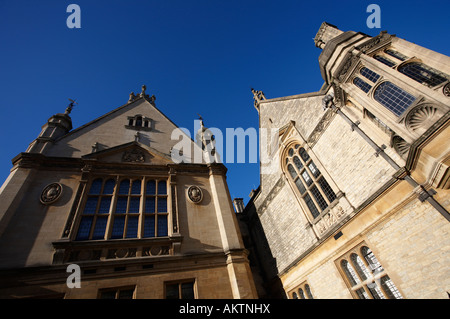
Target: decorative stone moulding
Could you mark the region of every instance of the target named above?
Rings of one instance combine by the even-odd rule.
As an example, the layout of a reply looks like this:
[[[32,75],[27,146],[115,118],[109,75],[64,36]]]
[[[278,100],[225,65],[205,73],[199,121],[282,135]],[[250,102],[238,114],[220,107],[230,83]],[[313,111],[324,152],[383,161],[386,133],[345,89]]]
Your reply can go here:
[[[440,118],[444,113],[436,106],[432,104],[421,104],[416,107],[409,112],[406,118],[405,123],[408,130],[413,133],[422,134]]]
[[[447,83],[443,88],[443,94],[448,97],[450,97],[450,83]]]
[[[194,186],[190,186],[187,190],[188,199],[193,203],[195,204],[199,204],[202,200],[203,198],[203,194],[201,189],[197,186],[193,185]]]
[[[40,202],[45,205],[49,205],[57,201],[60,197],[62,193],[62,185],[58,183],[51,183],[44,188],[40,196]]]

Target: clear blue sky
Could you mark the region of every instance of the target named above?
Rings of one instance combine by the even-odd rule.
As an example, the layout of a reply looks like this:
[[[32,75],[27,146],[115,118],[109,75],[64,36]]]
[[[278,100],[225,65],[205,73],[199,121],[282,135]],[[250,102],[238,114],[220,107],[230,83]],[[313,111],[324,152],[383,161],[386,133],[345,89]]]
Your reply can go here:
[[[125,103],[131,91],[139,92],[141,85],[147,84],[147,93],[156,95],[157,107],[178,125],[193,131],[193,122],[200,112],[207,126],[221,128],[258,128],[258,116],[253,104],[250,86],[263,91],[268,98],[318,91],[323,83],[317,61],[321,50],[314,46],[313,39],[322,22],[327,21],[346,31],[351,30],[363,32],[373,36],[383,30],[449,56],[450,1],[364,1],[360,0],[344,1],[271,1],[165,0],[155,1],[133,0],[73,0],[69,1],[57,0],[0,0],[0,129],[2,145],[0,156],[0,185],[6,179],[12,166],[11,159],[26,148],[38,135],[41,127],[52,114],[64,112],[70,97],[79,103],[71,114],[74,128],[82,125]],[[243,197],[247,203],[250,190],[259,186],[259,164],[227,164],[229,186],[232,197]],[[66,8],[71,2],[81,6],[81,29],[68,29]],[[368,29],[366,8],[371,2],[381,6],[381,29]]]

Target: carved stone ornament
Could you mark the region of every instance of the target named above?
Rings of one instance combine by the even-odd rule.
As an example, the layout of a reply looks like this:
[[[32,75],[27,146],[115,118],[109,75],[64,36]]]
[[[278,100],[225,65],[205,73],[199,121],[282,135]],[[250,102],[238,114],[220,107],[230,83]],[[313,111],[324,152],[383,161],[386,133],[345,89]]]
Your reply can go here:
[[[450,97],[450,83],[447,83],[443,88],[443,94],[448,97]]]
[[[145,156],[144,152],[138,149],[132,149],[134,150],[129,150],[125,151],[122,157],[122,161],[125,162],[132,162],[141,163],[145,162]]]
[[[195,186],[190,186],[187,191],[188,197],[188,198],[191,202],[195,204],[199,204],[202,200],[203,198],[203,194],[200,188],[199,187],[194,185]]]
[[[416,107],[409,112],[405,120],[405,124],[409,131],[420,134],[424,133],[424,132],[442,116],[444,112],[439,109],[439,108],[432,104],[423,104]]]
[[[59,199],[62,193],[62,185],[58,183],[54,183],[47,185],[43,190],[40,197],[40,202],[45,205],[49,205],[53,203]]]

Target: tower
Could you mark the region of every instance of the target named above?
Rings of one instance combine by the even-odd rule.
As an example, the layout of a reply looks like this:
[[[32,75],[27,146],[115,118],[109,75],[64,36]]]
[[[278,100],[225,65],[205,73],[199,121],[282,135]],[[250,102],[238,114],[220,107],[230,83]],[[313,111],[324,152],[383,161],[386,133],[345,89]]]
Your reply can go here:
[[[261,174],[261,184],[244,211],[242,220],[258,220],[248,224],[248,228],[260,223],[260,231],[255,227],[250,232],[266,273],[267,292],[293,299],[330,298],[382,299],[387,298],[446,298],[450,285],[445,265],[449,260],[447,235],[450,231],[449,216],[449,171],[450,58],[407,41],[385,31],[374,37],[355,31],[341,31],[336,26],[323,22],[313,41],[321,51],[318,61],[324,83],[320,91],[276,98],[262,98],[252,89],[261,128],[278,128],[278,153],[280,164],[271,174]],[[267,238],[267,246],[258,244],[257,235]],[[416,279],[411,281],[412,272]]]

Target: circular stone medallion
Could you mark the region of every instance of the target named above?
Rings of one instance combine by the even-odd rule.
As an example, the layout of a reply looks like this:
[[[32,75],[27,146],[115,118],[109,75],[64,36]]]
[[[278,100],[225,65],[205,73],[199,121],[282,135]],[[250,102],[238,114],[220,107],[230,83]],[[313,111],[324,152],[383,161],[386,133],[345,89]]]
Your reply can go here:
[[[195,204],[199,204],[202,200],[203,199],[203,195],[201,189],[197,186],[193,185],[195,186],[190,186],[187,191],[188,197],[191,202]]]
[[[54,183],[47,185],[43,190],[40,196],[40,202],[45,205],[48,205],[53,203],[59,199],[62,193],[62,185],[58,183]]]

